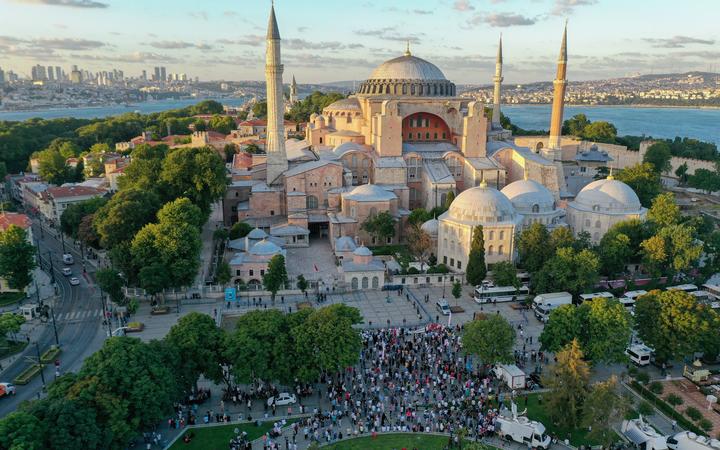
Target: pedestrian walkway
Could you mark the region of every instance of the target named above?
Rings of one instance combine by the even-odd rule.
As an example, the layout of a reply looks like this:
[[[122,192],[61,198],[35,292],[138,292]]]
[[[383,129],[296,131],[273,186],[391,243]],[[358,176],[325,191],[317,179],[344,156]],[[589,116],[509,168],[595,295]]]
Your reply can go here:
[[[56,315],[56,319],[58,322],[69,321],[82,321],[86,319],[93,318],[98,318],[102,317],[103,313],[102,309],[93,310],[75,311]]]

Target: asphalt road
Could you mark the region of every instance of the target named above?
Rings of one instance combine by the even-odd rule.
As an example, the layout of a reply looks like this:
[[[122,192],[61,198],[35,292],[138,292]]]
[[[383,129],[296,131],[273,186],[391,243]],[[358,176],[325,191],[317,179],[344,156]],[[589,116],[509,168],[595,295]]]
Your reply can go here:
[[[56,233],[43,226],[43,233],[38,223],[33,221],[33,234],[39,244],[44,270],[49,271],[49,258],[51,258],[57,287],[58,300],[54,307],[58,337],[62,351],[58,358],[60,362],[60,373],[79,370],[84,359],[101,347],[106,337],[107,326],[102,327],[102,306],[99,291],[93,284],[91,265],[86,265],[88,272],[83,274],[82,259],[78,250],[74,248],[71,242],[65,241],[66,252],[73,254],[75,262],[72,266],[62,263],[62,245]],[[38,375],[29,384],[17,387],[17,394],[0,400],[0,418],[15,410],[22,401],[34,399],[44,396],[42,378]],[[2,375],[2,381],[10,382],[30,364],[26,357],[36,358],[37,353],[35,341],[31,341],[23,353]],[[56,342],[51,318],[37,337],[41,354]],[[63,267],[71,267],[74,276],[80,278],[80,286],[71,286],[69,282],[70,276],[64,276],[61,271]],[[54,364],[46,366],[43,373],[47,384],[54,380],[56,369]]]

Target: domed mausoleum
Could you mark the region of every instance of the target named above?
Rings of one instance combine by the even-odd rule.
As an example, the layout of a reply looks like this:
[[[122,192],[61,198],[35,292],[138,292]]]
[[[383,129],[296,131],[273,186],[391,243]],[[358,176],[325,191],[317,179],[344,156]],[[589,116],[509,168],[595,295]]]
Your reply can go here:
[[[515,235],[522,225],[523,217],[517,213],[509,199],[499,191],[482,182],[480,186],[468,189],[457,196],[450,206],[449,210],[439,217],[438,250],[438,260],[452,269],[460,271],[466,270],[473,229],[479,225],[483,226],[485,250],[485,260],[487,264],[511,260],[515,251],[514,244]]]
[[[504,187],[501,191],[510,201],[517,212],[523,215],[523,228],[529,227],[533,223],[540,223],[549,228],[553,228],[559,225],[564,225],[563,218],[565,214],[564,210],[557,207],[553,194],[545,187],[536,181],[530,180],[518,180]]]
[[[622,221],[632,219],[644,219],[648,210],[642,206],[636,193],[626,184],[611,177],[606,179],[594,181],[582,189],[573,201],[569,202],[567,210],[567,221],[576,236],[582,232],[589,232],[593,243],[598,243],[604,234],[615,224]]]

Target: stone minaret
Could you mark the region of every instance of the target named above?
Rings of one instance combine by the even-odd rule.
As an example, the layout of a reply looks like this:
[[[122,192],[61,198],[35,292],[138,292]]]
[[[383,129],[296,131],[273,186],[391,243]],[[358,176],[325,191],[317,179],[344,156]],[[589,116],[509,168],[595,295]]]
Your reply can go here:
[[[492,118],[492,129],[501,129],[500,116],[501,88],[501,84],[503,80],[502,73],[502,35],[500,38],[497,56],[494,80],[494,100]]]
[[[281,175],[288,169],[288,164],[285,146],[284,117],[284,100],[282,76],[284,67],[281,63],[281,41],[273,5],[270,13],[266,41],[266,69],[265,67],[267,98],[267,136],[266,145],[267,161],[266,180],[268,185],[276,183]]]
[[[293,75],[292,79],[292,83],[290,87],[290,90],[289,101],[291,105],[296,103],[298,102],[298,98],[297,85],[294,75]]]
[[[554,94],[548,148],[553,149],[561,149],[560,143],[562,132],[564,104],[564,100],[567,86],[566,74],[567,60],[567,22],[566,22],[562,40],[558,62],[556,78],[553,82],[554,88]]]

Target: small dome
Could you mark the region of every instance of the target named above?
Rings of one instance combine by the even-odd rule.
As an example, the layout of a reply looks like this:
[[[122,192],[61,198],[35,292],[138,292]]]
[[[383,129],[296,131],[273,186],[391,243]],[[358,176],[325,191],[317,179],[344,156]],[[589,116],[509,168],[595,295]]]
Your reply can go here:
[[[626,184],[620,181],[612,179],[604,179],[592,182],[583,188],[578,194],[573,202],[574,206],[578,206],[589,210],[611,212],[630,212],[642,210],[642,206],[636,193]]]
[[[485,224],[512,221],[516,219],[517,214],[512,204],[508,198],[499,191],[493,188],[489,187],[483,183],[481,186],[471,188],[464,191],[455,198],[446,214],[452,219],[479,224]]]
[[[387,201],[397,199],[397,197],[394,193],[374,184],[365,184],[356,187],[350,192],[344,195],[345,199],[363,202],[380,201]]]
[[[552,194],[546,187],[535,181],[531,180],[518,180],[504,187],[501,191],[511,202],[516,210],[521,213],[545,212],[549,212],[555,209],[555,200]]]
[[[369,79],[374,80],[446,80],[445,76],[439,68],[433,64],[423,59],[408,54],[386,61],[375,69]]]
[[[361,110],[360,105],[356,97],[350,97],[349,98],[341,99],[336,101],[328,106],[324,108],[324,110],[359,111]]]
[[[439,222],[437,219],[433,218],[425,222],[421,225],[421,229],[430,235],[430,237],[437,237],[438,233],[439,226]]]
[[[251,248],[249,253],[254,255],[261,256],[269,256],[281,253],[282,249],[277,245],[270,241],[264,239],[256,244]]]
[[[262,230],[258,228],[254,228],[249,234],[248,232],[247,238],[255,240],[255,239],[260,240],[264,239],[269,235]]]
[[[368,248],[364,246],[360,246],[353,251],[354,256],[361,256],[365,257],[373,255],[371,250]]]
[[[346,142],[339,145],[334,148],[333,151],[334,154],[339,157],[350,151],[364,151],[364,149],[361,145],[351,141],[350,142]]]

